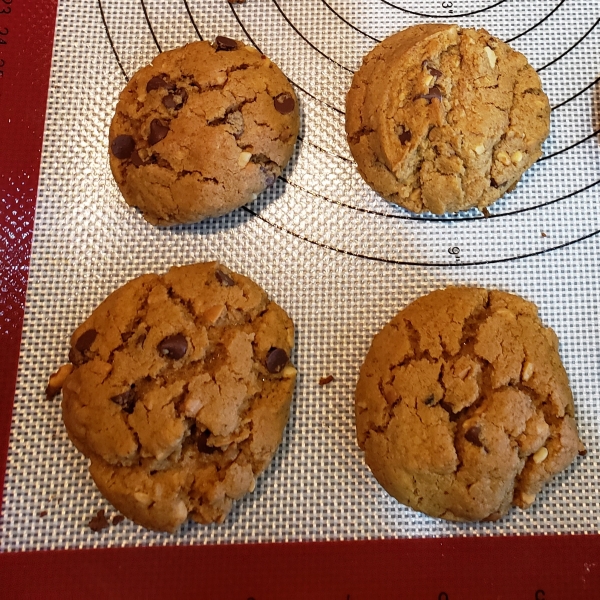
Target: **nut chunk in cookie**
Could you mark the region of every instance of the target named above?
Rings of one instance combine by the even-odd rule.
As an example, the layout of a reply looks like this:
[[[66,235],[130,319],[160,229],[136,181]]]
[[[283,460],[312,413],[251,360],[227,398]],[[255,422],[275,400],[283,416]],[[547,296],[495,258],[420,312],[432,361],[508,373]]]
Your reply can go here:
[[[53,395],[63,388],[62,412],[66,429],[74,445],[90,460],[90,473],[101,492],[122,514],[148,529],[174,532],[188,517],[200,523],[222,523],[232,508],[233,501],[254,490],[257,477],[267,467],[281,441],[287,419],[297,371],[290,361],[294,340],[294,325],[283,309],[269,299],[259,285],[215,262],[173,268],[165,275],[146,274],[125,284],[104,300],[71,337],[70,367],[51,377],[50,391]]]
[[[356,73],[346,99],[346,129],[349,145],[361,175],[372,188],[388,200],[416,213],[430,212],[438,214],[465,210],[475,207],[483,210],[516,186],[523,173],[541,156],[541,144],[549,134],[550,110],[548,98],[542,90],[540,78],[524,56],[484,30],[462,29],[454,25],[427,24],[410,27],[385,39],[366,56],[360,69]]]
[[[375,337],[361,369],[356,391],[355,412],[358,443],[365,452],[366,462],[381,485],[400,502],[427,515],[454,521],[497,520],[509,511],[511,505],[528,508],[545,483],[569,465],[578,453],[585,454],[574,419],[574,404],[567,376],[558,353],[558,341],[553,331],[543,326],[532,303],[507,293],[476,288],[449,287],[420,298],[398,313]]]
[[[249,202],[274,183],[292,156],[299,129],[299,107],[293,88],[279,68],[266,56],[239,41],[218,35],[214,43],[196,42],[160,54],[150,64],[136,72],[120,95],[109,133],[109,153],[112,172],[126,203],[140,209],[144,218],[154,225],[188,223],[225,214]]]

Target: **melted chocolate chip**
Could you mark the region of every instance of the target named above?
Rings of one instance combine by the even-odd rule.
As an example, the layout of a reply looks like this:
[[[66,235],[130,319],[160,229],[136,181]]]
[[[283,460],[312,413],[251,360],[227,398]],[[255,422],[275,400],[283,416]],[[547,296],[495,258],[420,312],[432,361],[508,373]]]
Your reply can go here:
[[[123,393],[112,397],[111,396],[110,400],[121,407],[123,411],[129,414],[133,413],[133,412],[137,398],[134,389],[130,389]]]
[[[229,51],[237,49],[237,41],[227,37],[223,36],[217,36],[215,41],[217,50],[225,51]]]
[[[130,135],[119,135],[112,141],[111,146],[111,150],[113,155],[117,158],[121,159],[125,159],[129,158],[132,154],[135,148],[135,143],[133,137]]]
[[[271,187],[275,182],[277,178],[277,176],[269,170],[263,166],[260,167],[261,173],[262,171],[265,176],[265,183],[266,187]]]
[[[199,452],[206,454],[211,454],[215,452],[216,448],[208,445],[207,441],[211,433],[209,430],[205,430],[204,432],[200,433],[197,439],[197,447]]]
[[[83,353],[90,349],[90,348],[97,336],[97,331],[93,329],[89,329],[80,336],[75,344],[75,349],[82,353]]]
[[[283,349],[277,348],[271,348],[267,354],[266,361],[266,366],[269,372],[274,373],[279,373],[287,363],[289,359],[287,353]]]
[[[186,337],[181,334],[174,334],[163,339],[158,346],[158,350],[162,355],[175,360],[181,359],[186,354],[188,345]]]
[[[162,77],[158,76],[154,76],[147,82],[146,90],[149,94],[149,92],[163,88],[169,89],[173,87],[172,84],[167,83]]]
[[[435,77],[440,77],[444,74],[441,71],[435,68],[428,65],[427,67],[430,73]]]
[[[399,140],[401,144],[405,144],[411,141],[412,137],[412,134],[410,130],[404,130],[403,132],[398,135]]]
[[[426,406],[430,406],[435,402],[435,398],[434,395],[431,395],[427,398],[426,398],[424,402]]]
[[[431,100],[436,99],[441,101],[442,97],[442,92],[440,88],[436,85],[430,88],[428,93],[423,95],[417,96],[417,99],[423,98],[429,100],[431,103]]]
[[[168,109],[180,110],[183,106],[187,100],[188,96],[186,89],[180,89],[175,91],[175,92],[164,97],[162,100],[163,105]]]
[[[131,157],[132,163],[135,167],[139,167],[146,163],[144,163],[144,162],[137,151],[134,151]]]
[[[293,97],[288,93],[283,93],[274,98],[274,104],[275,108],[280,114],[284,115],[293,112],[295,105],[295,101]]]
[[[229,287],[234,286],[235,284],[234,280],[227,274],[220,270],[216,270],[215,275],[217,279],[222,286]]]
[[[465,439],[469,442],[475,445],[475,446],[482,447],[483,445],[480,438],[481,430],[481,426],[474,426],[466,431],[465,435]]]
[[[150,125],[150,133],[148,141],[151,146],[159,142],[166,137],[169,131],[169,126],[164,124],[163,122],[155,118]]]

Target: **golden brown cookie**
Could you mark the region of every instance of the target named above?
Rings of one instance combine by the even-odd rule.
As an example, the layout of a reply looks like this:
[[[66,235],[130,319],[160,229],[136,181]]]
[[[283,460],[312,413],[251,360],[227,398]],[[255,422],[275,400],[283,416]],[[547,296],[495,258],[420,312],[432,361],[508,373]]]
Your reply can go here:
[[[121,94],[109,132],[110,164],[115,179],[127,203],[140,209],[145,219],[157,226],[199,221],[207,217],[222,215],[249,202],[275,182],[292,155],[299,128],[299,108],[293,88],[278,67],[265,56],[241,42],[218,36],[215,43],[197,42],[160,54],[152,63],[135,73]]]
[[[111,294],[73,334],[69,359],[73,367],[61,383],[63,419],[72,442],[90,461],[90,473],[103,495],[124,515],[147,528],[172,532],[189,517],[200,523],[223,522],[235,501],[254,489],[257,477],[267,466],[281,441],[297,373],[289,359],[295,335],[291,319],[254,282],[214,262],[173,268],[164,275],[149,274],[136,278]]]
[[[346,131],[350,148],[365,181],[384,198],[416,213],[429,212],[438,214],[488,206],[516,186],[521,176],[541,155],[541,145],[549,133],[550,106],[538,76],[523,55],[483,30],[461,29],[454,25],[429,24],[413,26],[384,40],[367,55],[354,77],[346,102]]]
[[[569,465],[578,452],[584,455],[585,449],[578,436],[568,379],[558,353],[558,340],[554,332],[540,323],[535,305],[509,293],[476,288],[446,288],[422,297],[398,313],[375,337],[360,372],[355,403],[358,443],[365,452],[366,462],[384,489],[402,503],[428,515],[455,521],[495,520],[507,513],[511,505],[528,508],[545,483]]]

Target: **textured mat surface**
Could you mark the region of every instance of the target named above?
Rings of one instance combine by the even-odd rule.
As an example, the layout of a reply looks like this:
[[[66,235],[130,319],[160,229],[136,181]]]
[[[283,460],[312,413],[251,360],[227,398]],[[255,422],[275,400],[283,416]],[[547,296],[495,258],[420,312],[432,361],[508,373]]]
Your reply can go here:
[[[596,133],[600,126],[600,4],[576,0],[461,0],[457,2],[358,0],[251,0],[231,7],[226,0],[63,0],[59,6],[27,304],[0,528],[0,550],[147,545],[440,536],[596,533],[600,510],[595,494],[600,476],[600,328],[598,319],[600,238],[600,152]],[[43,395],[48,375],[66,360],[70,333],[109,292],[139,273],[166,271],[170,265],[217,259],[256,280],[294,319],[297,329],[295,362],[300,372],[291,418],[280,451],[252,494],[242,500],[222,526],[187,525],[175,536],[150,533],[127,521],[96,534],[86,525],[99,508],[115,513],[93,486],[85,461],[69,443],[60,418],[59,399],[48,403]],[[481,285],[518,293],[538,304],[544,322],[556,329],[574,392],[579,426],[589,454],[548,485],[529,512],[514,510],[499,523],[458,525],[430,519],[397,504],[383,492],[365,465],[354,439],[353,394],[358,370],[373,336],[388,319],[414,298],[446,284]],[[553,107],[551,132],[543,158],[526,175],[516,190],[490,207],[490,219],[475,211],[445,217],[415,216],[384,201],[365,185],[352,162],[344,137],[344,97],[363,55],[385,36],[414,23],[437,21],[483,27],[526,54],[540,75]],[[277,184],[253,203],[229,215],[190,226],[156,230],[124,203],[110,174],[106,148],[107,131],[119,91],[133,72],[158,53],[197,39],[211,39],[224,34],[253,44],[276,61],[294,84],[301,103],[302,129],[294,158]],[[321,388],[319,378],[330,373],[336,380]]]

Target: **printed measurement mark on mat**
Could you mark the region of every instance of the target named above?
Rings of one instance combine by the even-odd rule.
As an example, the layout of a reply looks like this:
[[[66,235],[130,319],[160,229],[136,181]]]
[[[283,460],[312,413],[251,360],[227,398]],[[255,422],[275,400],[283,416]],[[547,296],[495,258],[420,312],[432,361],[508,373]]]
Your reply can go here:
[[[459,247],[455,246],[448,248],[448,253],[453,256],[454,256],[456,262],[460,262],[461,258],[460,253],[461,251]]]
[[[453,8],[455,3],[450,1],[445,1],[440,4],[442,4],[442,8],[446,9],[450,13],[454,13],[454,8]]]
[[[7,44],[7,37],[9,33],[9,29],[5,25],[5,21],[4,17],[12,12],[12,7],[10,6],[14,0],[0,0],[0,47]],[[0,53],[0,78],[4,77],[4,72],[5,62]]]

